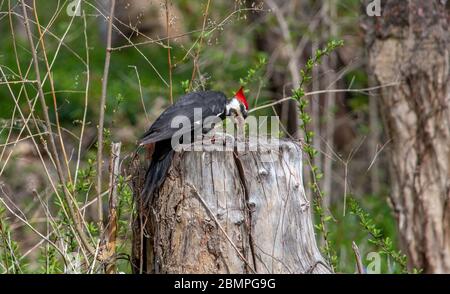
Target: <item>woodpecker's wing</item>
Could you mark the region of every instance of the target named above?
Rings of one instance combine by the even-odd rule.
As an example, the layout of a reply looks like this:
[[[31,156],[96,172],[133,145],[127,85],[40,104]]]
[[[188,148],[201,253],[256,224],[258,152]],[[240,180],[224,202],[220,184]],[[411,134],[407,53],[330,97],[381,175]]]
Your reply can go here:
[[[225,112],[227,98],[222,92],[210,91],[200,91],[189,93],[179,98],[175,104],[169,107],[160,115],[143,136],[139,143],[143,145],[149,144],[171,138],[175,132],[182,127],[171,128],[171,124],[173,119],[178,116],[185,116],[191,121],[191,131],[194,127],[194,108],[202,108],[202,119],[212,116],[218,116]]]

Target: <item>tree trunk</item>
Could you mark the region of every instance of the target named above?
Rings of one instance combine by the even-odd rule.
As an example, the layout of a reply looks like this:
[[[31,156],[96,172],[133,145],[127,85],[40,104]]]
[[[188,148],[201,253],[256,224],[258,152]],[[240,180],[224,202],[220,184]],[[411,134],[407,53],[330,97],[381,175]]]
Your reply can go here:
[[[255,31],[255,47],[258,51],[265,52],[270,56],[268,75],[268,89],[271,93],[270,97],[279,100],[292,94],[291,89],[298,88],[300,83],[300,75],[299,58],[295,57],[293,52],[294,40],[292,40],[288,30],[287,23],[283,30],[280,29],[280,19],[291,17],[285,14],[280,7],[286,4],[286,1],[280,0],[267,1],[263,0],[256,1],[246,0],[248,8],[258,6],[270,8],[276,6],[279,17],[274,17],[277,25],[275,25],[269,21],[272,14],[267,10],[263,12],[249,14],[249,21],[254,24],[257,23],[260,29]],[[298,113],[298,101],[290,100],[277,104],[274,108],[286,134],[292,138],[300,138]],[[289,10],[289,15],[301,11],[300,6],[294,9]],[[290,5],[298,6],[298,0],[288,3]],[[286,51],[291,54],[280,54],[280,51]],[[286,74],[286,68],[290,69]]]
[[[281,140],[279,149],[240,152],[234,151],[210,151],[206,152],[184,151],[176,154],[168,175],[150,211],[140,208],[134,225],[133,258],[134,272],[153,273],[331,273],[317,247],[311,217],[310,204],[305,196],[302,177],[301,149],[296,143]],[[135,191],[139,191],[140,182],[140,174],[135,177]]]
[[[413,0],[407,1],[387,0],[382,2],[382,18],[369,18],[369,31],[367,41],[369,51],[371,68],[380,85],[384,85],[397,81],[401,77],[400,86],[383,88],[381,92],[381,111],[388,136],[391,155],[390,166],[392,185],[391,198],[397,220],[402,243],[409,257],[409,266],[419,268],[429,273],[450,273],[450,138],[449,51],[448,19],[444,1],[433,1]]]

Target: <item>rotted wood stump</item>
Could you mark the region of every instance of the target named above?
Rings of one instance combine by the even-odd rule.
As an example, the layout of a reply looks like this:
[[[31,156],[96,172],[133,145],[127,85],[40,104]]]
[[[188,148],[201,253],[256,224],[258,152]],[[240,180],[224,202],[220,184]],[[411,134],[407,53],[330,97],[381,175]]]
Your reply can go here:
[[[279,147],[260,148],[256,151],[177,151],[167,177],[154,202],[151,209],[146,209],[137,201],[137,211],[133,227],[133,264],[135,273],[331,273],[317,247],[311,217],[311,208],[303,187],[301,149],[296,143],[289,141],[280,141]],[[135,174],[133,183],[136,196],[138,200],[146,165],[136,160],[133,169]]]

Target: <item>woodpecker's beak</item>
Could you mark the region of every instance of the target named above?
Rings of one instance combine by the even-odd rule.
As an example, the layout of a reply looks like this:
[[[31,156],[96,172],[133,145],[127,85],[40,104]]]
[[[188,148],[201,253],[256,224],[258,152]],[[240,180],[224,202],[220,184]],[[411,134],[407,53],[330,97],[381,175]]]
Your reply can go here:
[[[244,108],[243,112],[242,110],[241,112],[244,119],[246,119],[248,116],[248,111]]]

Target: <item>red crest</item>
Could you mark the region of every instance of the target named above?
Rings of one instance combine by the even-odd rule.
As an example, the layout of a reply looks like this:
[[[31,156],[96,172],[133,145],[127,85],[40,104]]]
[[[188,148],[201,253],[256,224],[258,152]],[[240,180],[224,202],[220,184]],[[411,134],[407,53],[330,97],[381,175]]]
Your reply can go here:
[[[239,90],[236,92],[235,96],[246,108],[248,111],[248,103],[244,94],[243,87],[242,85]]]

